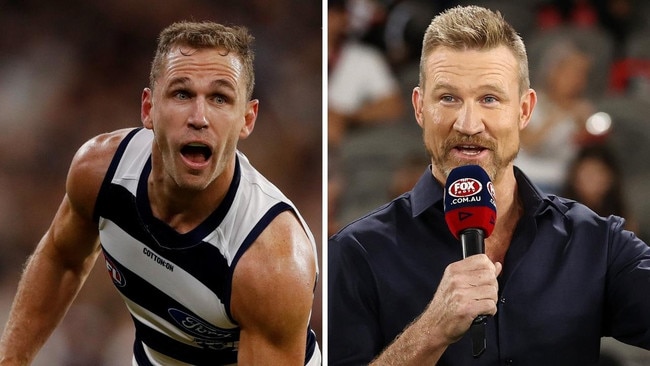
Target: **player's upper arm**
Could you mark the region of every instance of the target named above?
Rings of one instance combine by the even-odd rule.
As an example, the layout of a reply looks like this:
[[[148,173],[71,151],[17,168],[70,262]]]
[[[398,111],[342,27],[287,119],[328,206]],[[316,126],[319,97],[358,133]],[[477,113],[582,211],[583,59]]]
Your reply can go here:
[[[119,143],[128,131],[124,130],[100,135],[86,142],[76,153],[71,163],[66,182],[66,193],[53,221],[39,248],[62,261],[67,261],[69,266],[77,266],[83,263],[84,259],[97,251],[98,245],[98,235],[97,224],[93,219],[93,213],[96,200],[106,172]]]
[[[302,227],[292,212],[287,211],[279,214],[242,257],[236,267],[233,278],[231,305],[232,314],[241,326],[239,361],[243,363],[265,364],[272,362],[279,364],[304,364],[306,337],[313,300],[313,293],[317,275],[316,260],[311,243]]]

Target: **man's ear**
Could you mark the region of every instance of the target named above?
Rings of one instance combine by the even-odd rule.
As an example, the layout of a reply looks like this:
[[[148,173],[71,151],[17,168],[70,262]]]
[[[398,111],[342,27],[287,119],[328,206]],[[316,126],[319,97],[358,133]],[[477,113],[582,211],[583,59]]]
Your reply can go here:
[[[414,110],[414,114],[416,119],[418,123],[422,128],[423,124],[423,120],[422,116],[423,106],[424,90],[418,86],[413,89],[412,96],[412,103]]]
[[[522,97],[520,101],[519,130],[523,130],[528,124],[530,120],[536,104],[537,100],[536,92],[532,89],[528,89],[528,90]]]
[[[258,114],[259,100],[255,99],[247,103],[246,111],[244,116],[245,122],[240,131],[239,135],[240,139],[244,139],[248,137],[252,132],[254,128],[256,120]]]
[[[152,98],[154,94],[150,88],[144,88],[141,98],[141,121],[144,127],[148,129],[153,129],[153,122],[151,114],[153,106]]]

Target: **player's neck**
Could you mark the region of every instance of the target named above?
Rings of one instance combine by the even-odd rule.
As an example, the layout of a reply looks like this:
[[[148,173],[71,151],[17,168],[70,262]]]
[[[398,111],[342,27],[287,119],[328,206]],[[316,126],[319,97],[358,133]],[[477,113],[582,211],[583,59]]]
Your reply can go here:
[[[152,176],[148,178],[148,198],[153,216],[162,221],[180,233],[186,233],[194,229],[208,218],[221,204],[225,198],[232,182],[234,172],[228,170],[213,181],[204,189],[192,189],[182,188],[172,182]]]

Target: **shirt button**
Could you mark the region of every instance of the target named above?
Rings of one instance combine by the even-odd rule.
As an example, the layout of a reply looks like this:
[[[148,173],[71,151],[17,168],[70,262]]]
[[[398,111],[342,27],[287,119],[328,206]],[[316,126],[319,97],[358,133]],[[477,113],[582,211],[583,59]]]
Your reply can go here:
[[[499,301],[501,304],[505,304],[506,302],[506,301],[505,297],[501,297],[499,300]]]
[[[513,359],[508,359],[505,361],[505,365],[513,365],[514,363]]]

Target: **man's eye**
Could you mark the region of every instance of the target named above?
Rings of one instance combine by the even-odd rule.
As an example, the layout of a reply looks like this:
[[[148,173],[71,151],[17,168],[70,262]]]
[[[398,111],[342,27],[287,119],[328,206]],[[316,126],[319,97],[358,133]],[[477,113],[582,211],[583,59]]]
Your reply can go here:
[[[174,93],[175,97],[181,100],[191,99],[190,98],[189,93],[188,93],[184,91],[177,91],[175,92]]]
[[[484,97],[484,102],[489,104],[494,103],[498,101],[496,97],[492,96],[488,96]]]
[[[449,95],[444,95],[441,97],[441,101],[446,102],[454,102],[455,100],[455,98],[453,96]]]

